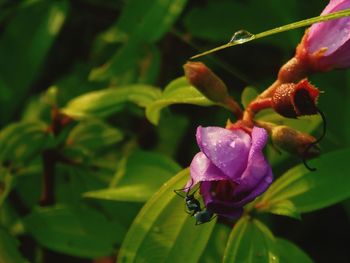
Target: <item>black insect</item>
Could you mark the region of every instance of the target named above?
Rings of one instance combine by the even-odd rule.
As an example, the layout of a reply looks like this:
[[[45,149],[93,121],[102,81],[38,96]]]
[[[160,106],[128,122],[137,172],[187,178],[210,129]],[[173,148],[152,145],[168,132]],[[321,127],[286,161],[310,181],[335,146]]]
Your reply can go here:
[[[196,225],[199,225],[204,223],[209,222],[213,219],[214,219],[214,213],[213,213],[207,209],[202,209],[199,200],[195,198],[195,194],[198,190],[199,188],[194,191],[194,192],[190,193],[191,188],[193,183],[193,179],[190,186],[185,188],[181,189],[174,190],[175,193],[181,197],[185,199],[186,208],[186,212],[192,216],[195,217],[196,221]],[[187,190],[186,195],[184,196],[179,193],[183,191],[184,191]]]
[[[204,209],[198,212],[193,215],[195,217],[196,221],[195,225],[198,225],[209,222],[215,218],[213,213],[210,211],[206,209]]]

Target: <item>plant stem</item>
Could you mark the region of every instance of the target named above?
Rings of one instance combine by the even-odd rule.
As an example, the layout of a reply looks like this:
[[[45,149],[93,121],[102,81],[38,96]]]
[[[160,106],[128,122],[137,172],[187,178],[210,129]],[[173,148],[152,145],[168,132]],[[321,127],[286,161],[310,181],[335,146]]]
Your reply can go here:
[[[55,151],[53,149],[49,149],[44,151],[42,156],[43,164],[43,175],[42,192],[40,200],[40,205],[43,206],[48,206],[53,204],[55,200],[54,199],[54,189],[55,171],[57,160]]]

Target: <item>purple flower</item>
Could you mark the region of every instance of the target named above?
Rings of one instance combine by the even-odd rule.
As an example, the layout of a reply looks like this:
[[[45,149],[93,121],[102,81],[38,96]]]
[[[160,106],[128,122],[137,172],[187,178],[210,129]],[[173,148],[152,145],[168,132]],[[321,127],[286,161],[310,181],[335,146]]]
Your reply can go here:
[[[342,18],[324,22],[314,24],[307,30],[301,42],[297,48],[296,57],[307,63],[312,71],[326,71],[335,68],[344,68],[350,66],[350,16]],[[350,0],[331,0],[321,14],[324,15],[350,8]]]
[[[198,127],[196,137],[201,151],[195,155],[190,166],[191,180],[187,183],[187,187],[200,183],[200,193],[208,210],[219,215],[232,218],[239,217],[243,211],[243,206],[253,200],[265,191],[271,183],[273,178],[272,171],[262,152],[268,137],[266,132],[263,128],[254,127],[251,134],[239,129],[231,130],[219,127]]]

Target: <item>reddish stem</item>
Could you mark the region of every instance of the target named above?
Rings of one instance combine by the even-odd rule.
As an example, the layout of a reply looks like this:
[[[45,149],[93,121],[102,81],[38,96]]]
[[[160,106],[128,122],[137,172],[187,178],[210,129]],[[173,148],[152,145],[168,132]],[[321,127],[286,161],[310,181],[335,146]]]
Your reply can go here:
[[[55,171],[57,160],[55,151],[53,149],[49,149],[44,151],[42,155],[43,165],[43,175],[42,192],[40,200],[40,205],[43,206],[48,206],[54,204],[54,189]]]
[[[243,120],[246,122],[253,122],[254,116],[260,111],[264,109],[271,108],[272,106],[272,99],[270,98],[260,98],[258,97],[257,99],[251,102],[245,111],[243,116]]]
[[[39,202],[41,206],[48,206],[54,204],[55,200],[54,188],[55,174],[55,170],[57,162],[62,161],[64,158],[58,154],[58,150],[54,148],[45,150],[42,154],[43,168],[43,175],[42,190],[41,197]],[[56,138],[63,129],[73,121],[73,119],[63,113],[59,112],[58,108],[54,107],[53,106],[51,114],[52,119],[51,124],[47,130],[52,133]]]
[[[255,100],[251,103],[250,104],[248,108],[255,113],[255,114],[264,109],[271,108],[272,106],[272,99],[270,98],[267,98],[263,99]]]

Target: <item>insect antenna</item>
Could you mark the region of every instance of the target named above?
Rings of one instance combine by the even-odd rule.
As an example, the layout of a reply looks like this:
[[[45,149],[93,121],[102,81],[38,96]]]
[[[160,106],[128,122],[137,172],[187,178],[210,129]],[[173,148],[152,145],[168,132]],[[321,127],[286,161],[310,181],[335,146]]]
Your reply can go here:
[[[181,189],[175,189],[174,192],[179,196],[183,198],[187,197],[188,196],[191,189],[191,186],[192,188],[194,182],[192,178],[191,179],[191,184],[187,187],[185,187]],[[184,196],[181,194],[179,193],[184,191],[187,190],[189,190],[185,193],[187,194]],[[198,190],[197,188],[196,192]]]

